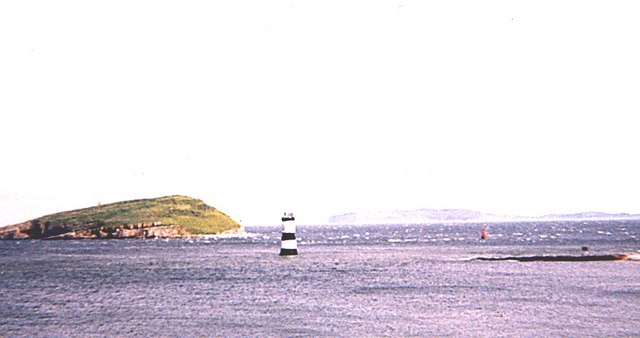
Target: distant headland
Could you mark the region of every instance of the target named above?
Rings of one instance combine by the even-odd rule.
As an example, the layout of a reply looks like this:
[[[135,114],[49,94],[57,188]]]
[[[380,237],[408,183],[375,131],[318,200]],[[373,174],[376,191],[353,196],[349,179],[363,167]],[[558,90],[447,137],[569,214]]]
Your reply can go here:
[[[329,220],[329,224],[417,224],[440,223],[465,223],[488,222],[496,222],[567,221],[590,220],[621,219],[627,219],[640,220],[640,214],[616,213],[617,214],[598,212],[585,212],[570,214],[551,214],[547,215],[530,217],[507,215],[499,215],[464,209],[416,209],[414,210],[393,210],[385,211],[353,212],[332,216]]]
[[[244,232],[243,227],[224,213],[206,204],[200,200],[184,196],[175,195],[157,198],[126,201],[58,213],[44,216],[21,223],[0,228],[0,239],[111,239],[134,238],[167,238],[196,237],[204,235],[227,234],[240,234]]]

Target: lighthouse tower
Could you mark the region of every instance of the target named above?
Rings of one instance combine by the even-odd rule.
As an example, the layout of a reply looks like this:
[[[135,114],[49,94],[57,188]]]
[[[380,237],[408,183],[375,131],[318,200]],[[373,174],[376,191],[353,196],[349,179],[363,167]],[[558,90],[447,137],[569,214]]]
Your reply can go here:
[[[298,254],[297,249],[297,243],[295,235],[296,230],[295,219],[292,213],[285,213],[281,219],[282,221],[282,230],[281,245],[280,256],[292,256]]]

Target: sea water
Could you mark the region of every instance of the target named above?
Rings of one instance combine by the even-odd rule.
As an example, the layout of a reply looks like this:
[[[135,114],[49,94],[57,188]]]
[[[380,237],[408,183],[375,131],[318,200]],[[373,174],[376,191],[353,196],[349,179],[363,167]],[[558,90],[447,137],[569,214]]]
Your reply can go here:
[[[582,246],[588,246],[593,254],[637,252],[640,248],[640,221],[591,221],[575,222],[345,226],[298,226],[299,256],[280,258],[280,225],[248,228],[251,236],[216,239],[19,241],[0,241],[0,336],[154,336],[471,336],[476,337],[517,336],[640,336],[640,263],[629,261],[599,262],[484,262],[472,258],[523,255],[580,255]],[[487,226],[489,239],[479,240],[482,226]]]

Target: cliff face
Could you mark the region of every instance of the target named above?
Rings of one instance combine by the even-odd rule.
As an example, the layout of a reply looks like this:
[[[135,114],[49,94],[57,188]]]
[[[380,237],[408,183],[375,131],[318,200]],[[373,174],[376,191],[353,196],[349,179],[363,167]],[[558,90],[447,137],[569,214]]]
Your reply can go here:
[[[188,237],[210,234],[233,233],[240,233],[244,231],[242,227],[226,215],[198,200],[182,196],[170,196],[156,199],[129,201],[76,210],[45,216],[22,223],[0,228],[0,239],[105,239],[136,238],[165,238]]]

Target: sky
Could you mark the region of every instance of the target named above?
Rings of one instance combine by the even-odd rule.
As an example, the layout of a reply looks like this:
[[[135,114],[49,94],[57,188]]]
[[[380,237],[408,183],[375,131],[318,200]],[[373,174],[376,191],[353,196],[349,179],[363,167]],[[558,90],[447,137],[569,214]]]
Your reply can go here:
[[[640,213],[640,135],[637,131],[640,102],[640,4],[636,1],[413,1],[409,0],[317,1],[296,0],[178,1],[22,1],[0,2],[0,225],[14,224],[51,213],[125,200],[181,194],[201,199],[246,225],[278,224],[282,212],[295,212],[300,223],[319,224],[340,213],[382,210],[430,208],[464,208],[491,213],[527,216],[588,211]]]

